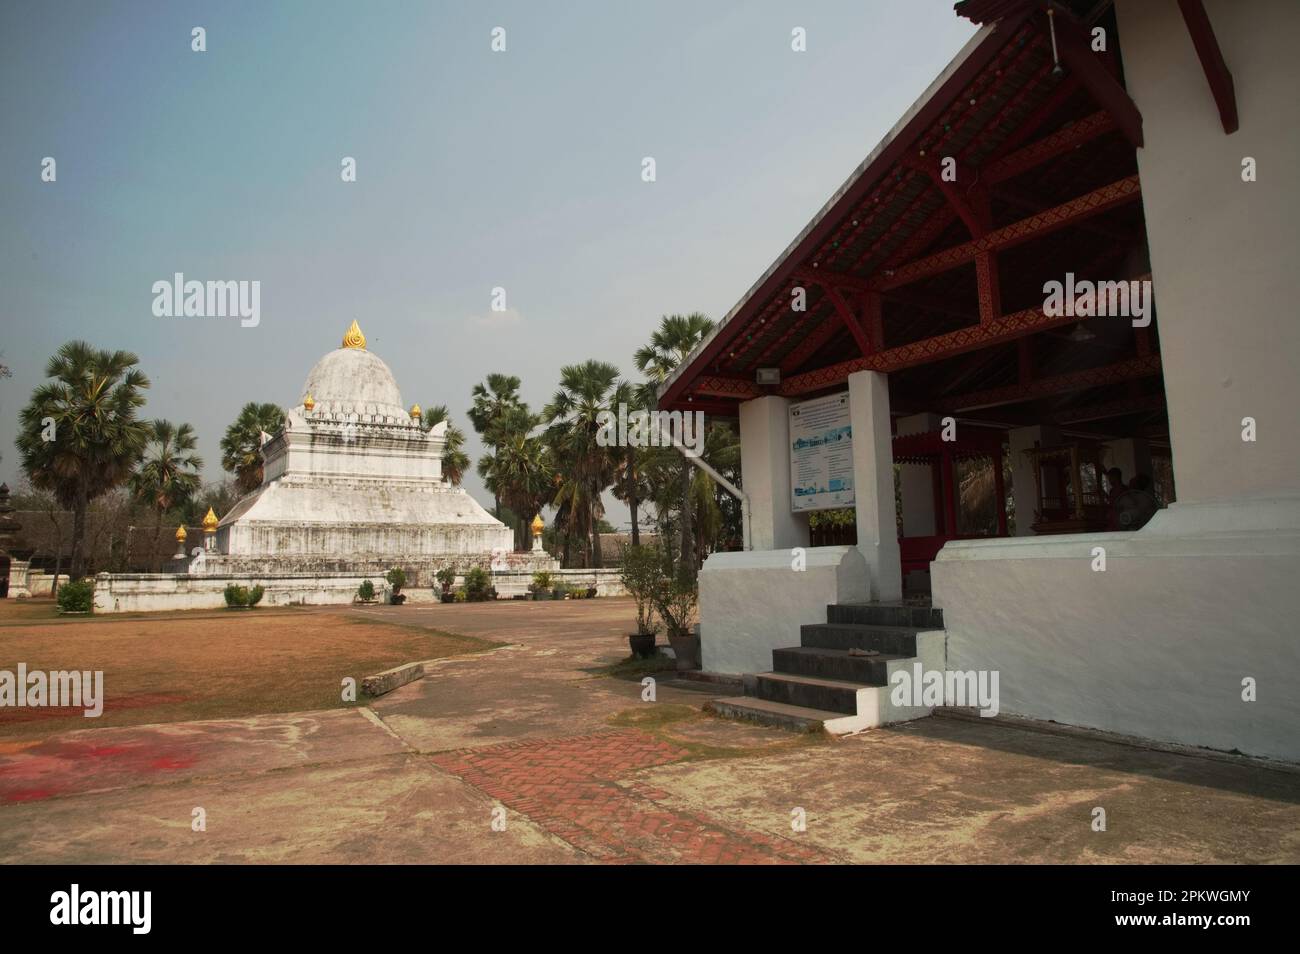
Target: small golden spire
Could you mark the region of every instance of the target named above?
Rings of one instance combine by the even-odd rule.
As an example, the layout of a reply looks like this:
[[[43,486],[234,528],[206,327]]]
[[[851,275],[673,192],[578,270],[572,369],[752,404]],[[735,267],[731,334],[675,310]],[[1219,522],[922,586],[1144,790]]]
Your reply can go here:
[[[219,521],[211,506],[202,522],[205,533],[211,533],[216,531]]]
[[[531,524],[532,536],[537,537],[542,534],[545,524],[539,512],[534,518]]]
[[[417,403],[412,406],[410,410],[410,417],[415,420],[420,420],[422,416],[422,411],[420,405]]]
[[[305,398],[303,404],[305,410],[310,413],[315,408],[315,402],[310,392]]]
[[[187,538],[187,532],[185,527],[183,524],[178,527],[174,537],[178,543],[184,543]]]
[[[355,318],[347,332],[343,337],[341,347],[346,348],[364,350],[366,349],[366,339],[359,326]]]

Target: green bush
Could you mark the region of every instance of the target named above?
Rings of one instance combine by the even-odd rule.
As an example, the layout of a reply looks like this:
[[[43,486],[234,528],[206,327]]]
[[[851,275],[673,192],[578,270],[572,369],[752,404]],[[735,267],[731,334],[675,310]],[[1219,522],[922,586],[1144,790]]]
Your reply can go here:
[[[546,571],[538,571],[533,574],[532,582],[529,588],[537,597],[544,598],[544,594],[552,589],[553,581],[552,574]]]
[[[392,588],[394,593],[398,593],[405,584],[407,578],[404,570],[399,567],[394,567],[386,573],[386,579]]]
[[[685,568],[680,568],[674,573],[664,572],[656,588],[654,599],[656,610],[666,626],[669,637],[684,637],[692,635],[694,619],[697,607],[698,593],[696,582]]]
[[[368,601],[375,599],[375,588],[372,580],[366,579],[360,585],[358,589],[358,595],[361,600]]]
[[[74,582],[70,582],[59,587],[57,595],[57,603],[61,612],[69,613],[76,612],[91,612],[93,608],[94,581],[88,578]]]
[[[467,600],[473,602],[488,601],[491,597],[492,589],[490,573],[482,567],[473,567],[465,574],[465,588]]]
[[[258,605],[264,596],[265,590],[264,586],[259,584],[252,588],[248,595],[248,605],[251,607]]]
[[[457,589],[454,593],[454,602],[459,603],[463,603],[467,601],[467,595],[465,590],[463,587]]]
[[[563,600],[570,591],[569,585],[561,581],[554,583],[551,593],[554,600]]]
[[[657,548],[644,545],[636,545],[625,548],[620,574],[624,586],[635,601],[637,634],[642,635],[656,634],[661,626],[654,619],[654,597],[661,575],[662,556]]]
[[[435,574],[436,578],[444,590],[448,590],[454,585],[457,574],[455,566],[449,566],[441,569]]]
[[[231,583],[227,585],[224,590],[223,594],[227,607],[231,608],[248,606],[250,596],[248,588]]]

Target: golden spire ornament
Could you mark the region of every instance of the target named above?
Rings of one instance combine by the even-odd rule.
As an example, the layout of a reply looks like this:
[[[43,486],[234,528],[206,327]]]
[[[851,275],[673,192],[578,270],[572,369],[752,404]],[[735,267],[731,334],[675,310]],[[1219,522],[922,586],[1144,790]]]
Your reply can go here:
[[[182,523],[178,528],[175,534],[175,538],[178,543],[183,544],[187,538],[187,532],[185,527]]]
[[[309,393],[305,398],[303,404],[305,410],[310,413],[315,408],[315,402],[313,396]]]
[[[351,349],[366,350],[366,339],[359,326],[355,318],[342,340],[341,348]]]
[[[413,405],[410,411],[410,417],[414,420],[420,420],[422,416],[422,409],[418,403]]]
[[[201,523],[206,533],[214,533],[218,526],[219,520],[211,506]]]

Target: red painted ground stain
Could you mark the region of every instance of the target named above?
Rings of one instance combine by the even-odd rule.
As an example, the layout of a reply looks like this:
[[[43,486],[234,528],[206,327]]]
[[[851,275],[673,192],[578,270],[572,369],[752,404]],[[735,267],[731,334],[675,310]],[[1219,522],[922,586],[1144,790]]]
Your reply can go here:
[[[162,757],[153,760],[149,765],[149,768],[155,770],[176,770],[190,767],[197,763],[197,759],[192,757],[185,758],[167,757]]]
[[[38,800],[51,797],[60,793],[58,789],[43,788],[45,789],[22,789],[13,791],[5,794],[4,799],[8,802],[21,802]]]

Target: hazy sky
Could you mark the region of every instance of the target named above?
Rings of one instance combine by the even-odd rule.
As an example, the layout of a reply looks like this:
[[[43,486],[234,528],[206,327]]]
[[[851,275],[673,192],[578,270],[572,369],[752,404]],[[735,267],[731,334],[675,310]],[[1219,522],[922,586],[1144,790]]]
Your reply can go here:
[[[52,352],[69,338],[135,351],[152,382],[144,415],[194,424],[210,480],[222,477],[217,441],[246,400],[297,404],[307,372],[357,318],[375,352],[392,367],[406,403],[447,404],[480,452],[464,414],[472,385],[493,370],[520,375],[525,398],[538,408],[552,395],[561,365],[599,357],[634,373],[631,357],[664,313],[700,310],[718,319],[728,311],[975,31],[945,0],[810,2],[573,2],[165,3],[44,1],[0,6],[0,350],[14,377],[0,381],[0,479],[16,483],[16,419]],[[261,281],[261,323],[249,329],[233,318],[157,318],[151,285],[180,271],[190,279]],[[506,289],[508,313],[489,310],[495,286]],[[207,52],[191,51],[191,29],[205,27]],[[357,159],[357,182],[339,177],[344,156]],[[656,159],[657,182],[640,179],[644,156]],[[506,29],[506,52],[491,52],[491,30]],[[807,53],[790,49],[795,26],[807,31]],[[57,182],[41,182],[41,162],[57,161]],[[465,486],[487,501],[476,475]]]

